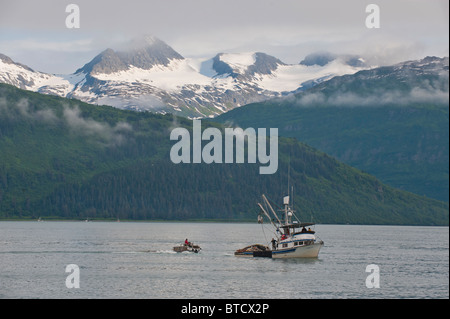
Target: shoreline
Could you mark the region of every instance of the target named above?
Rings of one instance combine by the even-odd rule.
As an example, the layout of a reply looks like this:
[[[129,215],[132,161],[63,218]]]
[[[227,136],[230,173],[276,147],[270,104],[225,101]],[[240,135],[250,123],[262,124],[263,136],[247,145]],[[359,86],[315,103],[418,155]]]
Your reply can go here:
[[[231,220],[209,219],[176,220],[135,220],[127,219],[123,220],[107,219],[60,219],[54,218],[56,219],[49,218],[40,220],[28,218],[12,218],[10,219],[0,219],[0,222],[79,222],[88,223],[92,222],[99,223],[216,223],[239,224],[252,224],[257,222],[253,220]],[[449,225],[422,225],[400,224],[354,224],[344,223],[340,224],[332,223],[317,223],[314,225],[331,225],[354,226],[389,226],[396,227],[394,226],[411,227],[449,227]]]

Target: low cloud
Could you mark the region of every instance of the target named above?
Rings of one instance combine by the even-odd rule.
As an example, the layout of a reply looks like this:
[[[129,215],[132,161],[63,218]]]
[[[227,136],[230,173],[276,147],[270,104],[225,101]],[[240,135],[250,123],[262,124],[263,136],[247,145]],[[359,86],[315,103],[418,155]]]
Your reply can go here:
[[[125,100],[120,98],[110,97],[107,96],[99,98],[95,104],[102,105],[107,105],[122,109],[130,109],[142,111],[160,112],[168,109],[167,107],[161,100],[154,96],[148,95],[143,95],[139,96],[135,96],[127,97]]]
[[[80,136],[91,137],[96,141],[107,146],[122,145],[126,140],[126,134],[132,131],[132,126],[125,122],[119,122],[113,126],[106,123],[97,121],[91,118],[84,118],[78,106],[72,107],[68,105],[63,105],[62,116],[58,116],[52,109],[45,109],[35,110],[30,105],[28,99],[23,98],[14,103],[9,102],[6,98],[0,96],[0,114],[10,120],[26,119],[47,124],[66,124],[72,133]]]
[[[392,89],[372,89],[368,92],[364,93],[350,91],[338,90],[330,94],[326,94],[320,91],[316,92],[306,93],[296,96],[292,95],[283,99],[300,107],[327,106],[350,107],[378,106],[387,105],[397,105],[402,106],[417,103],[426,103],[449,104],[448,74],[443,76],[438,80],[433,82],[428,80],[424,81],[418,85],[413,87],[408,90]]]
[[[64,105],[63,118],[74,133],[81,135],[97,137],[102,141],[109,145],[121,145],[125,140],[124,133],[131,131],[132,127],[128,123],[122,122],[117,123],[113,128],[109,124],[96,121],[90,118],[83,118],[78,107],[71,108]]]

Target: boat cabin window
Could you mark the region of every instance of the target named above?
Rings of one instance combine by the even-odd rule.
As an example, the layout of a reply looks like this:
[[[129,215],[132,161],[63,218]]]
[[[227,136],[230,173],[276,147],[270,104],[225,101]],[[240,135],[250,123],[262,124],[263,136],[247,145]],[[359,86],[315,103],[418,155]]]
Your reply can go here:
[[[283,249],[284,248],[288,247],[288,245],[289,244],[285,243],[283,244],[282,245]]]

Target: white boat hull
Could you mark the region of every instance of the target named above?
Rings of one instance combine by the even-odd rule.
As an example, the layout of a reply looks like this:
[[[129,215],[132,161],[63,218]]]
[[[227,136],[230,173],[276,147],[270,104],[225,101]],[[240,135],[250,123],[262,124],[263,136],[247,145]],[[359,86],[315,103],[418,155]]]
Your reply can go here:
[[[272,258],[317,258],[320,250],[323,246],[323,242],[316,242],[316,243],[308,245],[295,247],[291,247],[282,249],[277,249],[272,251]]]

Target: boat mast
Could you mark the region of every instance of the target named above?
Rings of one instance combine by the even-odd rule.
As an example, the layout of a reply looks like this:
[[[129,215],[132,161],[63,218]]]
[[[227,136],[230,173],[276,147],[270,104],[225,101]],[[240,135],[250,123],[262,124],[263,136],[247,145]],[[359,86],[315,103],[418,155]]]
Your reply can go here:
[[[265,195],[263,194],[262,196],[264,201],[271,211],[273,215],[274,215],[277,220],[279,224],[282,224],[280,220],[272,207],[269,202]],[[264,208],[263,211],[265,212]],[[261,205],[260,206],[261,208]],[[270,217],[269,218],[270,220]]]
[[[288,178],[287,193],[287,197],[286,195],[283,199],[284,208],[285,218],[284,217],[285,224],[290,224],[291,222],[289,217],[290,207],[289,208],[290,202],[290,158],[289,156],[288,169],[288,173],[287,180]]]
[[[290,196],[288,195],[283,198],[284,210],[284,215],[285,215],[284,219],[285,225],[289,224],[289,206]]]

